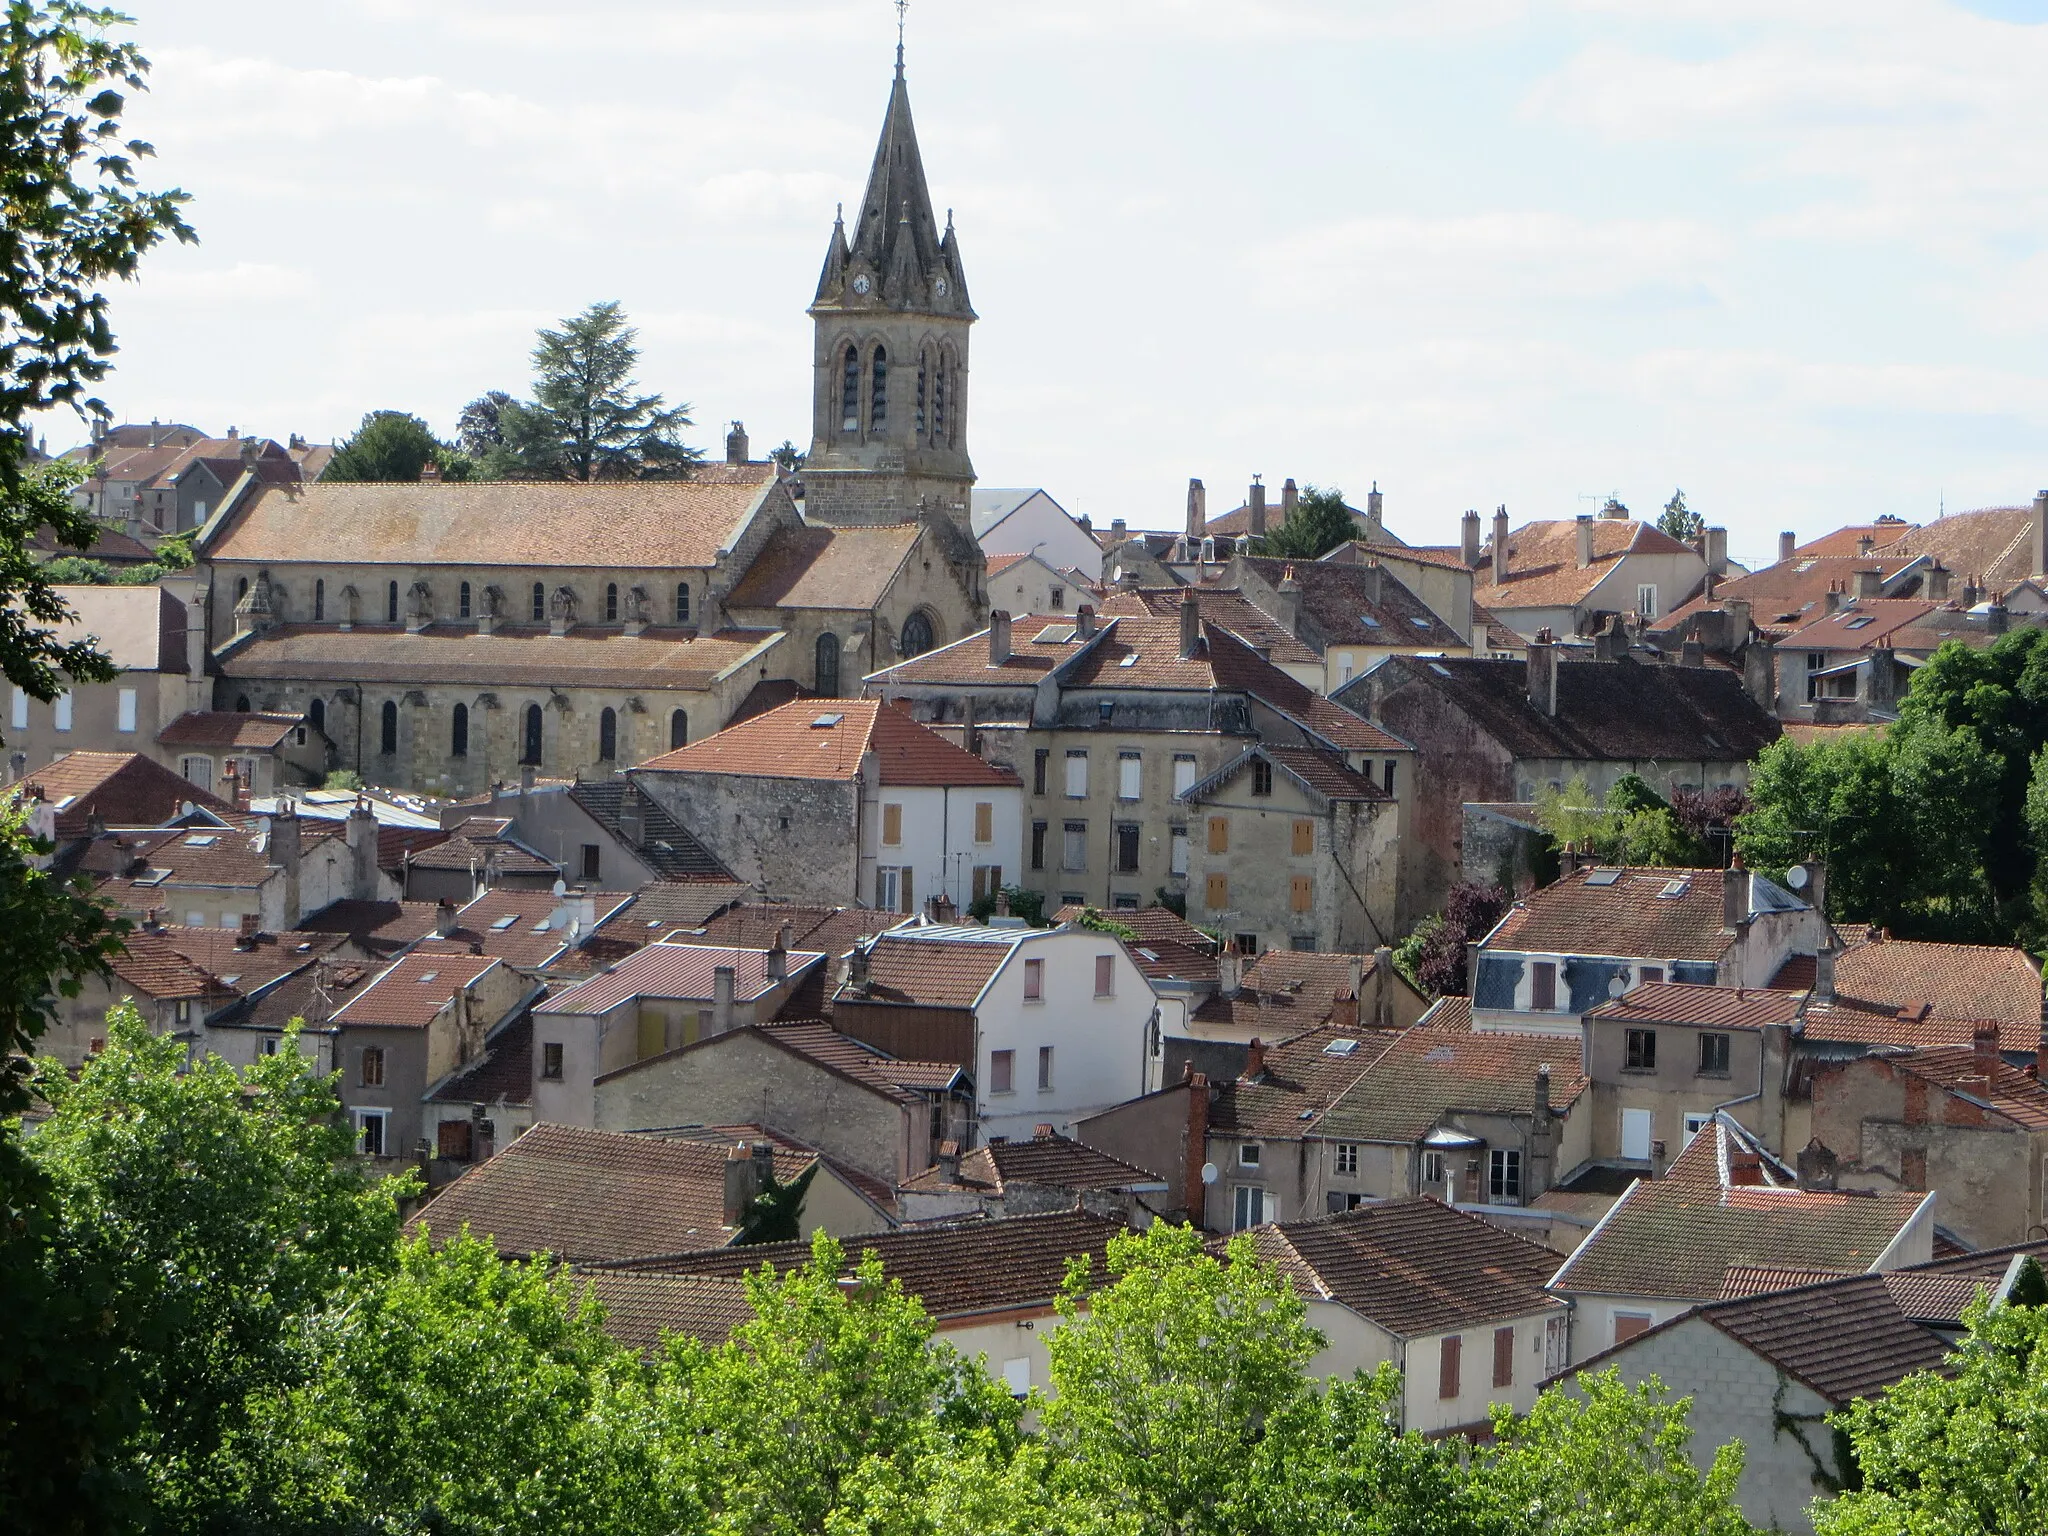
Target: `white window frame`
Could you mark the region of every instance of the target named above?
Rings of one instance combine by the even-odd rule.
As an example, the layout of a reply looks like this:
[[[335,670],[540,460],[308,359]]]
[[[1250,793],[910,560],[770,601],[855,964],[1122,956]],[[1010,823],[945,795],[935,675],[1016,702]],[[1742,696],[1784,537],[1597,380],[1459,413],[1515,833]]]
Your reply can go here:
[[[1066,754],[1063,785],[1065,797],[1071,799],[1086,799],[1088,795],[1088,752],[1084,749],[1069,749]]]
[[[12,692],[11,726],[14,730],[27,730],[29,723],[29,696],[23,688],[15,687]]]
[[[1249,1142],[1240,1144],[1238,1151],[1238,1165],[1244,1167],[1261,1167],[1262,1143]]]
[[[1133,802],[1142,798],[1142,757],[1139,752],[1119,752],[1117,797],[1120,801]]]
[[[1689,1112],[1684,1115],[1681,1149],[1688,1147],[1698,1134],[1714,1121],[1714,1114],[1712,1110],[1700,1112]]]
[[[901,905],[901,871],[900,866],[878,865],[876,870],[875,909],[881,911],[894,912],[899,910]]]
[[[1492,1148],[1488,1154],[1488,1203],[1524,1204],[1527,1196],[1521,1150],[1516,1148]],[[1512,1194],[1502,1192],[1511,1171],[1514,1189]]]
[[[1189,835],[1187,826],[1177,825],[1170,828],[1170,873],[1176,877],[1186,877],[1189,871]]]
[[[1645,620],[1659,618],[1658,605],[1658,588],[1656,583],[1638,583],[1636,587],[1637,610]]]
[[[1271,1194],[1263,1185],[1233,1185],[1232,1190],[1233,1203],[1232,1220],[1232,1231],[1243,1231],[1275,1219]]]
[[[117,692],[117,730],[122,733],[134,733],[137,729],[139,693],[136,688],[122,687]]]
[[[1175,754],[1173,761],[1173,792],[1176,797],[1182,796],[1195,785],[1197,770],[1197,758],[1191,754]]]
[[[52,705],[52,717],[53,729],[59,732],[70,732],[73,728],[74,713],[72,692],[67,690],[58,694]]]
[[[356,1131],[356,1148],[360,1154],[368,1156],[390,1156],[389,1141],[389,1121],[391,1112],[387,1109],[369,1108],[359,1108],[351,1111]],[[367,1149],[367,1127],[370,1121],[378,1121],[378,1152],[370,1153]]]
[[[1354,1177],[1358,1174],[1359,1154],[1359,1143],[1337,1143],[1335,1150],[1335,1171],[1339,1176]]]

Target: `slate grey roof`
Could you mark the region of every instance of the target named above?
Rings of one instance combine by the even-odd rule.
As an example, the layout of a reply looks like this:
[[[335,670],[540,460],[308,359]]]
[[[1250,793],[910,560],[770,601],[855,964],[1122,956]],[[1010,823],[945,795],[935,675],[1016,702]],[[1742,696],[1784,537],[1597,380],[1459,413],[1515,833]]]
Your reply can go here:
[[[568,792],[576,804],[609,833],[634,849],[639,859],[665,881],[715,880],[732,881],[734,877],[686,828],[649,796],[639,795],[642,833],[637,841],[622,834],[619,818],[626,787],[623,778],[576,783]]]

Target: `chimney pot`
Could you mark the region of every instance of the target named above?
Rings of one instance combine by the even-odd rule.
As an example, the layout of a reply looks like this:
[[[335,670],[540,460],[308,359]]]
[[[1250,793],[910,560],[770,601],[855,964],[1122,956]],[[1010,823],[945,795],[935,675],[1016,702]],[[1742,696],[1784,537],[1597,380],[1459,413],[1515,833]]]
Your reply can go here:
[[[437,903],[435,929],[438,937],[446,938],[452,935],[457,925],[457,909],[454,901],[444,898]]]
[[[1292,518],[1298,508],[1299,496],[1297,485],[1293,478],[1289,477],[1283,483],[1281,498],[1281,521],[1283,525]]]
[[[736,420],[731,423],[731,427],[726,438],[726,460],[729,465],[743,465],[749,462],[750,448],[749,438],[742,422]]]
[[[1482,541],[1482,519],[1475,509],[1468,509],[1463,515],[1461,522],[1461,559],[1467,568],[1475,568],[1480,564]]]
[[[1248,509],[1249,531],[1254,538],[1263,538],[1267,532],[1266,503],[1265,489],[1260,478],[1255,476],[1248,492]]]
[[[1248,1043],[1245,1065],[1243,1071],[1243,1080],[1247,1082],[1258,1082],[1265,1074],[1265,1046],[1257,1036]]]
[[[1579,569],[1589,568],[1593,562],[1594,548],[1594,518],[1589,514],[1579,514],[1575,521],[1577,565]]]
[[[1180,631],[1180,655],[1184,660],[1197,656],[1201,637],[1199,609],[1195,596],[1190,592],[1182,598],[1179,611]]]
[[[960,1152],[958,1140],[946,1139],[938,1144],[935,1160],[942,1179],[948,1183],[957,1183],[959,1174]]]
[[[1185,526],[1185,532],[1190,545],[1195,545],[1206,536],[1206,495],[1203,483],[1199,478],[1190,477],[1188,487]]]
[[[1092,637],[1095,632],[1095,611],[1092,605],[1084,603],[1078,606],[1075,616],[1075,628],[1078,639]]]
[[[1003,666],[1012,656],[1012,616],[1005,610],[997,609],[990,613],[989,646],[989,666]]]
[[[1797,546],[1796,534],[1792,531],[1787,530],[1780,533],[1778,547],[1778,560],[1782,562],[1790,560],[1794,557]]]
[[[1510,574],[1509,535],[1509,520],[1506,508],[1503,504],[1495,513],[1493,523],[1493,579],[1495,585],[1504,585],[1508,581]]]
[[[1973,1056],[1975,1069],[1989,1080],[1993,1078],[2001,1061],[2000,1050],[2000,1027],[1995,1021],[1979,1026],[1973,1031]]]

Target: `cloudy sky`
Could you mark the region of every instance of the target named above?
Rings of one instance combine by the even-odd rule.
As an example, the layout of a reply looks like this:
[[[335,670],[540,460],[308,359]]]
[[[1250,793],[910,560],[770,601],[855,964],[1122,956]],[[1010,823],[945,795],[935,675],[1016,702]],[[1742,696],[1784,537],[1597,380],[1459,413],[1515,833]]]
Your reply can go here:
[[[983,485],[1045,485],[1073,511],[1172,525],[1192,474],[1227,508],[1253,473],[1385,492],[1391,526],[1415,542],[1453,539],[1459,510],[1505,503],[1517,519],[1589,511],[1608,491],[1651,511],[1679,485],[1742,555],[1765,556],[1776,530],[2026,500],[2048,476],[2048,0],[992,0],[914,0],[908,25],[911,91],[935,203],[954,208],[975,307],[973,453]],[[115,309],[124,350],[108,394],[118,416],[330,437],[381,406],[413,410],[447,431],[463,402],[488,387],[524,389],[533,328],[603,297],[621,299],[643,333],[643,382],[693,404],[702,446],[743,417],[758,447],[808,435],[809,301],[837,200],[857,200],[886,98],[895,22],[888,0],[301,0],[130,0],[156,74],[134,123],[159,146],[158,177],[191,191],[200,246],[155,255]]]

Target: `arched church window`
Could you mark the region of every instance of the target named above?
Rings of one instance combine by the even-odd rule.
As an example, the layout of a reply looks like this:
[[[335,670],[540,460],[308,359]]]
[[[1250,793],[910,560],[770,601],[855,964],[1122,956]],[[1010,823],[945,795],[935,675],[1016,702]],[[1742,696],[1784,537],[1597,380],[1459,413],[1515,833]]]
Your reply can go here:
[[[614,709],[607,707],[601,711],[599,737],[599,760],[607,762],[615,761],[618,755],[617,742],[617,715]]]
[[[842,430],[848,432],[858,431],[859,425],[859,358],[857,348],[849,343],[844,354],[842,386]]]
[[[914,405],[914,433],[920,438],[926,433],[929,360],[928,350],[923,350],[919,356]]]
[[[688,582],[678,584],[675,597],[675,622],[679,625],[687,625],[690,621],[691,614],[690,591]]]
[[[688,719],[686,710],[678,708],[672,711],[670,726],[670,749],[674,750],[687,744]]]
[[[905,622],[901,635],[901,651],[907,657],[914,657],[933,649],[934,635],[931,621],[928,615],[921,611],[910,616]]]
[[[381,708],[380,733],[380,752],[388,756],[396,753],[398,746],[398,708],[394,701],[386,700]]]
[[[815,690],[822,697],[838,697],[840,690],[840,669],[841,649],[839,639],[833,634],[828,632],[819,635],[815,648]]]
[[[314,598],[314,621],[319,622],[324,620],[324,579],[316,579]]]
[[[619,614],[619,596],[617,583],[607,583],[605,597],[605,615],[607,623],[617,623]]]
[[[944,441],[947,429],[947,415],[948,357],[943,349],[938,358],[933,384],[933,413],[932,436],[935,444]]]
[[[457,703],[452,710],[451,739],[451,755],[457,757],[465,757],[468,752],[469,718],[468,709],[465,704]]]
[[[543,719],[541,706],[537,703],[528,705],[525,712],[523,749],[521,759],[522,764],[537,765],[541,763],[543,739]]]
[[[870,405],[870,431],[878,434],[886,430],[887,406],[887,375],[888,367],[885,347],[877,345],[873,354]]]
[[[458,596],[459,618],[467,619],[472,616],[472,588],[469,582],[465,581],[460,583]]]
[[[547,596],[544,582],[534,582],[531,591],[531,612],[533,621],[538,622],[546,621],[547,615]]]
[[[325,700],[317,697],[310,701],[308,712],[309,720],[312,726],[324,734],[325,726]]]
[[[388,583],[387,610],[387,622],[396,624],[399,620],[399,584],[395,580]]]

